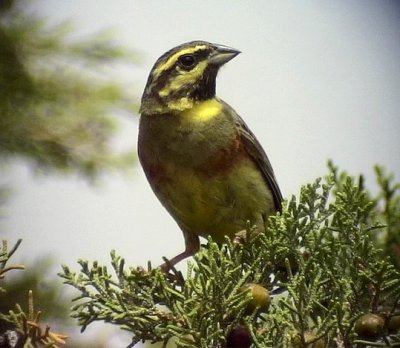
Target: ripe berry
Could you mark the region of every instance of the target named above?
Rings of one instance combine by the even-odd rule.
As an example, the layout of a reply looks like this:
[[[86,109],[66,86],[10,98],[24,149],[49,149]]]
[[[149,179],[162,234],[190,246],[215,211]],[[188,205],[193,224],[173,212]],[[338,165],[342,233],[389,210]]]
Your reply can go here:
[[[385,321],[382,317],[376,314],[369,313],[363,315],[356,321],[355,326],[355,331],[360,337],[364,338],[375,339],[379,337],[382,333]]]
[[[255,283],[249,283],[240,288],[241,291],[250,291],[252,298],[247,305],[246,313],[252,313],[257,307],[261,311],[267,311],[269,307],[271,302],[271,298],[268,289],[267,289],[260,285]]]

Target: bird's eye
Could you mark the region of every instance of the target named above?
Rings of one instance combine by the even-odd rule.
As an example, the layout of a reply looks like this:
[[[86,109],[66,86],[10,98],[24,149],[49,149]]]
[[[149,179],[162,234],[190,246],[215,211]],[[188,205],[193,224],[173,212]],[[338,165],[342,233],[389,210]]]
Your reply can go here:
[[[190,54],[186,54],[180,57],[179,58],[179,62],[181,66],[187,69],[187,68],[191,68],[194,67],[195,63],[196,63],[196,59],[195,59],[194,55]]]

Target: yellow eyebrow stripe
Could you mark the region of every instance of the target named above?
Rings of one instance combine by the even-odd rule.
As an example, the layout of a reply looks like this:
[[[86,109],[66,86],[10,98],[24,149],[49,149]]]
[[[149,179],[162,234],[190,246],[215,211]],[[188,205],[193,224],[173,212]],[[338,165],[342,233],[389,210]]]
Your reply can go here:
[[[171,56],[169,58],[166,62],[158,67],[154,70],[154,75],[155,77],[159,76],[162,72],[167,70],[175,64],[180,56],[187,54],[194,53],[199,50],[205,49],[208,47],[205,45],[196,45],[198,46],[190,47],[181,50],[177,52]]]

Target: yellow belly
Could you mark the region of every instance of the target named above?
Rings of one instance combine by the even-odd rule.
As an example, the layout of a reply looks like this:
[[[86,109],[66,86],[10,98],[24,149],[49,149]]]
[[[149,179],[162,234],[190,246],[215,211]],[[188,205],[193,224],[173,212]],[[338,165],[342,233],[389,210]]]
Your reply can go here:
[[[227,171],[215,176],[208,177],[202,174],[180,168],[168,168],[169,180],[154,188],[155,192],[163,204],[181,227],[200,236],[210,236],[218,242],[223,242],[225,234],[232,237],[246,226],[248,220],[252,224],[256,224],[262,229],[264,224],[263,217],[274,212],[274,206],[272,196],[261,173],[250,159],[245,158]]]

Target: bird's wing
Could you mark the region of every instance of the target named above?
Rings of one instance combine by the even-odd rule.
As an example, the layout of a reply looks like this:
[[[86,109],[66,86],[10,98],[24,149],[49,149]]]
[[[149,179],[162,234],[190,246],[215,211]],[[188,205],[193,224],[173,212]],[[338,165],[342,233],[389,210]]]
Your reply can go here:
[[[271,190],[277,211],[281,211],[282,207],[282,202],[283,198],[279,187],[272,168],[271,164],[264,150],[255,136],[243,120],[229,105],[225,103],[226,106],[232,110],[232,114],[235,115],[235,121],[239,130],[240,135],[245,149],[254,161],[262,173],[267,184]]]

